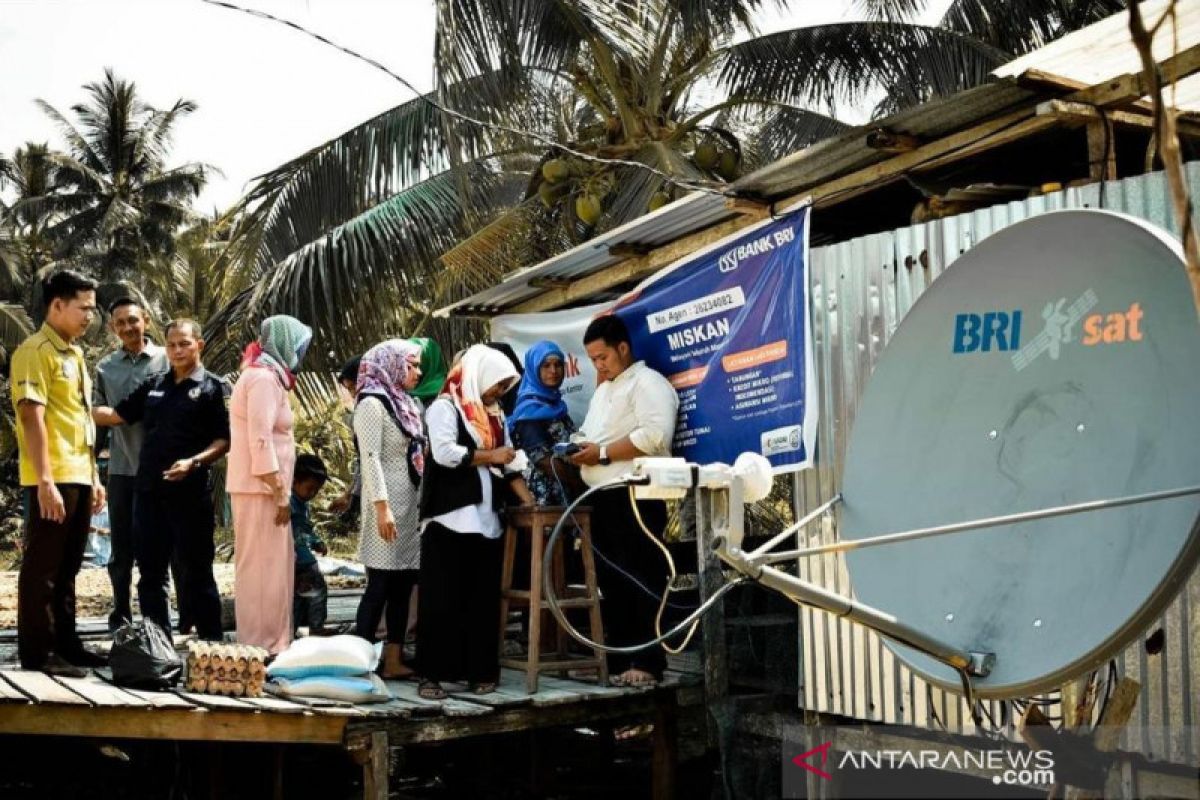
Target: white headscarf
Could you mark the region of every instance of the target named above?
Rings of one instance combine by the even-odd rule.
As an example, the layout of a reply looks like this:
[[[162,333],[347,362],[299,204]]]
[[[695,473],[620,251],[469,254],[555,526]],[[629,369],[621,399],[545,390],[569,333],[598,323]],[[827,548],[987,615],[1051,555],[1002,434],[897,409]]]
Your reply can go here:
[[[473,345],[463,354],[462,359],[450,370],[442,396],[448,397],[458,410],[477,445],[483,449],[492,449],[503,445],[503,413],[498,402],[488,406],[483,405],[482,395],[494,385],[505,382],[512,383],[519,378],[518,372],[506,355],[485,345]]]

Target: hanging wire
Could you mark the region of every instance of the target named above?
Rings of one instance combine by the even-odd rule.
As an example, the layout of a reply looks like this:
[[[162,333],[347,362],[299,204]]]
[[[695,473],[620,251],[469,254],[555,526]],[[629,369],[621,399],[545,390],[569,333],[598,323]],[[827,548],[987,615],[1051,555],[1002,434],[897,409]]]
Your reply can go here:
[[[710,608],[731,590],[749,581],[746,577],[735,578],[721,587],[705,601],[674,627],[651,640],[630,646],[612,646],[591,640],[572,625],[560,605],[551,579],[554,548],[563,530],[565,522],[585,499],[598,492],[630,486],[631,482],[623,477],[612,481],[591,487],[568,505],[553,529],[547,541],[543,558],[544,581],[543,595],[552,614],[565,631],[574,639],[589,648],[608,653],[633,654],[660,644],[687,630]]]
[[[606,166],[622,166],[644,170],[660,178],[665,182],[680,188],[719,196],[732,197],[733,193],[709,183],[699,183],[683,180],[648,164],[627,159],[607,158],[592,155],[567,146],[546,135],[502,124],[479,119],[455,110],[419,91],[412,83],[374,59],[357,52],[299,24],[257,9],[246,8],[221,0],[200,0],[204,3],[282,24],[378,69],[400,83],[424,102],[449,116],[469,124],[533,140],[549,148],[588,162]]]
[[[595,555],[617,573],[621,575],[645,594],[663,606],[690,612],[694,610],[695,606],[673,603],[666,599],[673,590],[669,586],[661,595],[619,564],[605,554],[593,541],[592,550]],[[551,458],[551,468],[562,497],[567,499],[568,495],[558,471],[557,459]],[[573,527],[570,535],[575,538],[577,547],[582,530],[573,510],[570,514]],[[674,566],[668,551],[667,557],[674,577]],[[643,523],[642,530],[646,530]]]

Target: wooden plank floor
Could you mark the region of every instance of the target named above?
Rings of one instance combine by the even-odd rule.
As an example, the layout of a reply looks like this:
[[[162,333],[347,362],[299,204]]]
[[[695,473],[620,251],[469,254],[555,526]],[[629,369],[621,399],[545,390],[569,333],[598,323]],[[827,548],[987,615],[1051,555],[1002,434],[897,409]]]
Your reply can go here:
[[[496,692],[478,696],[461,684],[446,684],[448,697],[439,701],[419,697],[415,682],[387,681],[392,700],[378,704],[354,704],[325,700],[266,696],[257,699],[224,697],[180,691],[156,692],[118,688],[97,675],[81,678],[56,677],[17,669],[0,669],[0,733],[96,736],[119,738],[166,738],[184,740],[302,742],[344,744],[348,736],[372,730],[386,730],[403,741],[417,742],[579,722],[647,709],[651,694],[675,693],[698,682],[699,676],[669,672],[660,689],[607,687],[581,681],[542,676],[537,694],[525,694],[523,672],[504,669]]]
[[[647,713],[661,697],[687,705],[702,678],[689,664],[680,665],[684,671],[669,671],[660,689],[602,687],[590,682],[541,675],[536,694],[525,693],[523,672],[504,668],[496,692],[476,696],[466,685],[446,683],[447,699],[429,700],[419,697],[415,681],[386,681],[393,698],[385,703],[360,705],[318,698],[290,698],[267,694],[261,698],[230,698],[182,691],[156,692],[112,686],[105,669],[86,678],[60,678],[16,668],[16,630],[0,630],[0,734],[9,733],[207,741],[346,744],[350,738],[385,729],[396,743],[430,742],[476,735],[569,724]],[[330,591],[329,625],[352,623],[362,590],[346,589]],[[78,632],[100,653],[110,644],[105,618],[79,619]]]

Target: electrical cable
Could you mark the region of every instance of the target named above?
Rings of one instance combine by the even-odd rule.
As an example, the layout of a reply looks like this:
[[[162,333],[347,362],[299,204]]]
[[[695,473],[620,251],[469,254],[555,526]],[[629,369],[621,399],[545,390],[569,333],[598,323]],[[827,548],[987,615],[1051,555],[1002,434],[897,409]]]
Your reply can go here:
[[[661,595],[645,584],[636,576],[626,570],[603,552],[593,541],[592,546],[593,553],[612,569],[621,575],[656,602],[665,602],[667,607],[690,612],[694,610],[694,606],[668,602],[665,598],[670,591]],[[556,459],[551,457],[551,468],[559,488],[562,498],[567,498],[568,494],[558,473]],[[574,529],[572,535],[577,538],[582,529],[572,511],[571,516]]]
[[[641,530],[652,543],[659,548],[667,562],[669,571],[668,580],[655,616],[655,633],[661,637],[662,616],[667,604],[667,598],[672,591],[677,591],[671,587],[677,579],[677,573],[674,561],[665,543],[653,534],[643,520],[636,499],[634,487],[630,485],[629,490],[629,498],[634,516]],[[683,652],[691,642],[699,623],[698,618],[685,635],[681,644],[675,649],[664,641],[662,646],[665,651],[673,655],[677,655]]]
[[[376,60],[335,42],[292,21],[278,17],[264,11],[242,7],[222,0],[200,0],[205,3],[282,24],[361,61],[381,71],[400,83],[422,101],[449,116],[472,125],[530,139],[549,148],[588,162],[605,165],[630,167],[646,171],[660,178],[665,182],[681,188],[730,198],[733,194],[722,189],[714,188],[714,184],[705,184],[682,180],[666,172],[644,163],[627,159],[607,158],[592,155],[567,146],[546,135],[472,117],[449,107],[421,92],[407,80]]]
[[[607,653],[632,654],[660,644],[685,630],[699,620],[702,615],[728,592],[750,580],[744,577],[737,578],[724,585],[673,628],[649,641],[630,646],[614,646],[592,641],[572,626],[555,595],[551,571],[554,548],[563,529],[564,523],[584,500],[593,494],[603,491],[633,484],[627,475],[614,480],[591,487],[568,505],[551,532],[543,557],[543,594],[552,615],[570,636],[587,647]]]

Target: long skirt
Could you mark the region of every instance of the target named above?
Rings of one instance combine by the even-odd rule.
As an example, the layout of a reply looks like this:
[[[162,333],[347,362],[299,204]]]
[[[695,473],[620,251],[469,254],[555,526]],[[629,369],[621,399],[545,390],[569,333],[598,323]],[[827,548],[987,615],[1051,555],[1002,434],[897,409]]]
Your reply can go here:
[[[292,638],[292,617],[294,582],[294,546],[289,522],[282,525],[275,524],[276,505],[272,496],[264,494],[234,493],[231,498],[235,539],[235,602],[237,642],[264,648],[274,655],[287,648]]]
[[[435,522],[430,522],[422,535],[419,585],[420,609],[417,624],[417,668],[423,678],[439,681],[496,682],[499,676],[501,543],[500,539],[489,539],[479,534],[455,532]]]

